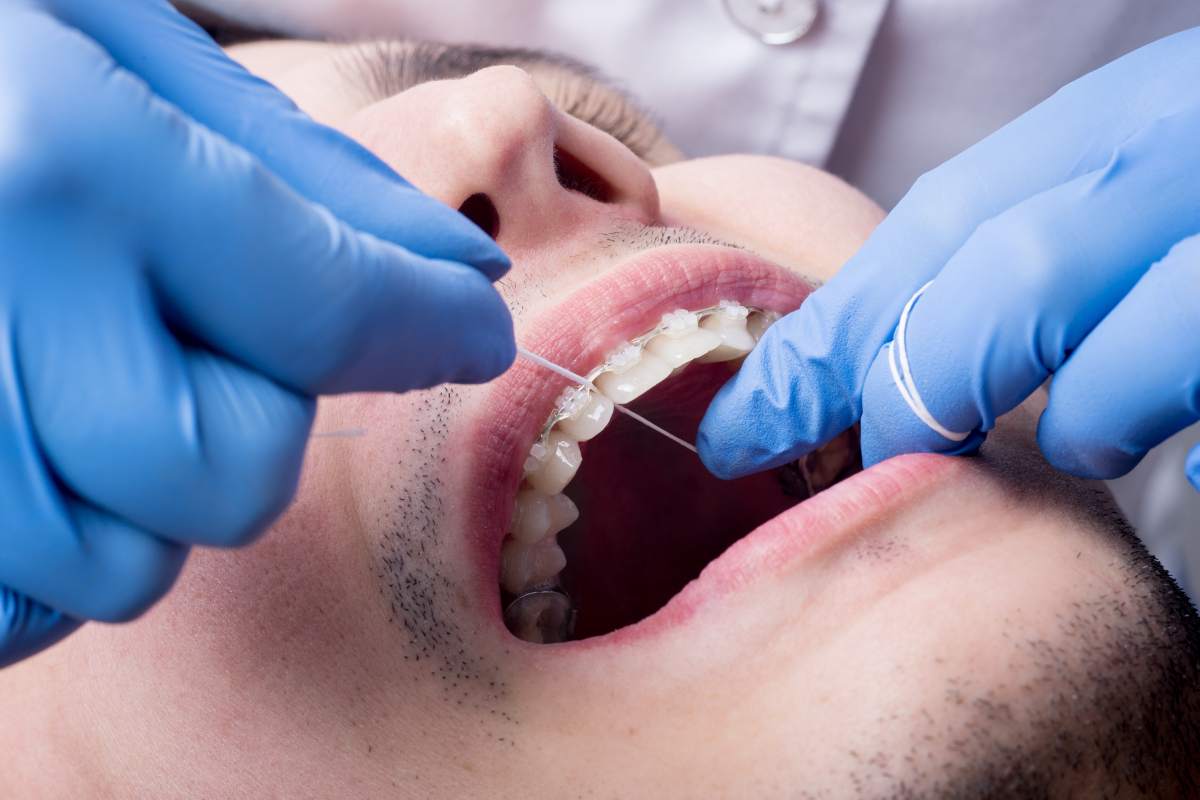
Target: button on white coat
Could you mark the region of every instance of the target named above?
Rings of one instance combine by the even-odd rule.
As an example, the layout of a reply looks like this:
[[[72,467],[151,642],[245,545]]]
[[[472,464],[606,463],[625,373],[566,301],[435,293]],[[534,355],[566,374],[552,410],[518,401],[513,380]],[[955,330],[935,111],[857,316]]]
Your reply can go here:
[[[785,45],[797,41],[811,30],[816,21],[820,6],[818,0],[723,0],[727,14],[737,25],[766,44],[775,45]]]

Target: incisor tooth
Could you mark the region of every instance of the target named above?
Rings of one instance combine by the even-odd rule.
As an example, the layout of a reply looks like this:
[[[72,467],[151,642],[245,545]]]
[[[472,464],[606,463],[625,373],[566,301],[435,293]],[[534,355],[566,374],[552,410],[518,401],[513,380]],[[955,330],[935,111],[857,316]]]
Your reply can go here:
[[[526,467],[533,467],[526,472],[525,478],[531,487],[547,495],[559,494],[573,478],[582,460],[581,452],[577,442],[572,438],[556,430],[552,430],[547,439],[544,456]]]
[[[697,327],[686,333],[661,332],[652,338],[646,345],[646,350],[660,358],[672,369],[677,369],[710,352],[721,344],[721,337],[717,333]]]
[[[643,351],[638,352],[636,346],[630,345],[613,355],[614,366],[599,375],[595,380],[596,387],[615,403],[624,405],[631,402],[667,378],[672,371],[666,362],[651,353]]]
[[[721,337],[721,345],[697,360],[701,363],[709,363],[727,361],[742,357],[752,350],[756,342],[747,327],[748,309],[738,304],[726,301],[722,301],[720,310],[707,316],[700,324],[702,329],[712,331]]]
[[[533,544],[570,526],[579,516],[578,510],[572,501],[564,494],[547,495],[533,489],[524,489],[519,492],[516,498],[513,518],[509,533],[517,541],[528,544]]]
[[[588,396],[586,401],[571,415],[559,421],[555,427],[571,438],[580,442],[589,440],[604,430],[611,418],[614,410],[613,402],[602,394],[584,389]]]
[[[506,591],[512,594],[519,594],[540,584],[544,584],[559,573],[566,564],[566,558],[553,536],[546,538],[535,544],[527,544],[510,539],[505,542],[501,551],[500,583]]]

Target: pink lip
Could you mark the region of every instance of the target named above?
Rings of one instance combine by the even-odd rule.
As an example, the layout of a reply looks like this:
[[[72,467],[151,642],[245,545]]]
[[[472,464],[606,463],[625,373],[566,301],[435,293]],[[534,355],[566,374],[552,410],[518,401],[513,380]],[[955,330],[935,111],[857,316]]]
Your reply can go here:
[[[784,312],[796,308],[813,289],[798,275],[747,252],[722,247],[689,245],[666,247],[644,253],[611,270],[536,319],[519,338],[524,346],[579,373],[594,367],[614,346],[654,326],[663,313],[678,308],[701,308],[727,297],[746,304]],[[730,548],[658,612],[640,622],[607,635],[555,647],[555,651],[627,642],[685,622],[703,605],[759,576],[772,573],[864,524],[871,517],[895,511],[923,485],[939,479],[952,466],[952,460],[935,456],[909,456],[891,460],[850,478],[759,527]],[[479,489],[471,499],[467,537],[486,614],[501,628],[497,579],[499,551],[527,453],[566,381],[520,360],[510,371],[493,383],[470,432],[471,441],[482,442],[473,469]]]

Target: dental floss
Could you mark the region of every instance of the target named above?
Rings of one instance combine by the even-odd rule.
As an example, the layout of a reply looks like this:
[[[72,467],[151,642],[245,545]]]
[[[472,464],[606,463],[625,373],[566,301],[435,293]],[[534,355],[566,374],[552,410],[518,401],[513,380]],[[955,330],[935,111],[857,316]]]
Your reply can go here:
[[[310,438],[353,438],[365,436],[367,432],[366,428],[358,427],[319,432],[311,434]]]
[[[906,303],[899,318],[893,340],[890,344],[888,354],[890,371],[894,382],[901,396],[917,418],[933,431],[950,441],[961,442],[969,436],[971,432],[958,432],[947,429],[936,420],[925,405],[918,392],[910,369],[905,342],[908,318],[915,303],[934,281],[931,280],[918,289]]]
[[[579,383],[599,392],[598,388],[588,379],[554,363],[545,358],[518,345],[517,350],[520,355],[533,363],[572,381]],[[696,447],[643,417],[619,404],[614,404],[615,409],[663,436],[693,453],[699,455]]]

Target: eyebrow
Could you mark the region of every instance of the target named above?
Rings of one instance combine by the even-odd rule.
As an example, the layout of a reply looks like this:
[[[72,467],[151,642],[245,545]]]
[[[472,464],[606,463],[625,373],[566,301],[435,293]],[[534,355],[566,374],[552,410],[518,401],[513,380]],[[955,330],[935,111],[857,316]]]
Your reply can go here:
[[[365,92],[370,103],[384,100],[425,82],[465,77],[489,66],[514,65],[535,72],[548,69],[566,78],[549,99],[562,111],[611,135],[644,160],[662,139],[662,134],[653,116],[620,87],[593,67],[564,54],[540,49],[390,39],[355,43],[343,52],[336,62],[345,79]]]

